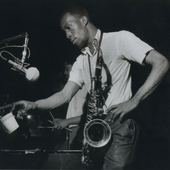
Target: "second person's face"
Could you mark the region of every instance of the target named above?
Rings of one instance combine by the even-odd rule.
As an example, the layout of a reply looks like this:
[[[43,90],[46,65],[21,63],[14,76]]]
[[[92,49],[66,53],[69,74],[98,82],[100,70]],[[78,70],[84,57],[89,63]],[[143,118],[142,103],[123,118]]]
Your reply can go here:
[[[68,79],[70,75],[70,73],[72,66],[71,64],[66,64],[65,66],[64,73],[65,76],[67,80]]]

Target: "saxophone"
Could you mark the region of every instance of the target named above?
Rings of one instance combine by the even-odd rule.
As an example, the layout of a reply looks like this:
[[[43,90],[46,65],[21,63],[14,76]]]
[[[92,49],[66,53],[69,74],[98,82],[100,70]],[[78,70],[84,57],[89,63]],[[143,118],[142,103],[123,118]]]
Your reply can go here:
[[[94,158],[93,157],[93,153],[95,152],[95,148],[99,148],[105,146],[109,141],[111,137],[111,129],[107,122],[103,120],[104,118],[104,114],[103,106],[105,102],[105,100],[102,94],[102,84],[101,80],[102,78],[101,74],[103,61],[102,54],[102,52],[98,45],[98,42],[95,42],[95,47],[98,53],[97,58],[96,64],[95,73],[94,77],[91,78],[91,88],[88,101],[88,107],[87,112],[85,125],[83,133],[84,139],[83,138],[82,157],[82,163],[87,165],[88,166],[92,166]]]

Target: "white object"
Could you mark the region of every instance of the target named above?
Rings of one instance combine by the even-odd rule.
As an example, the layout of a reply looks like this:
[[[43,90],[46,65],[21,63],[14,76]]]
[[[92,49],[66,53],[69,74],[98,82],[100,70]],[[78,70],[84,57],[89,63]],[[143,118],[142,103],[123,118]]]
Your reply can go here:
[[[16,130],[19,126],[13,114],[11,113],[13,112],[11,112],[7,114],[0,119],[0,123],[3,128],[6,132],[10,134],[11,133]]]
[[[36,81],[39,77],[40,74],[38,69],[34,67],[30,67],[30,69],[29,67],[27,71],[26,69],[26,78],[30,81]]]

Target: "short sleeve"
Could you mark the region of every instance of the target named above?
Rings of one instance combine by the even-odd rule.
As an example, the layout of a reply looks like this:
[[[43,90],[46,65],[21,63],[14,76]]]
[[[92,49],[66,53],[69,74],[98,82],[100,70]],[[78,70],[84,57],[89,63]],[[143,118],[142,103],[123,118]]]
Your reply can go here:
[[[135,62],[137,62],[142,65],[144,60],[146,56],[146,53],[152,50],[153,48],[149,45],[137,37],[132,33],[127,31],[120,31],[117,41],[118,41],[117,46],[118,44],[118,48],[120,55],[124,56],[126,59],[131,60]]]
[[[76,83],[81,87],[82,87],[83,83],[84,83],[82,73],[82,67],[83,69],[82,65],[83,61],[82,63],[83,57],[82,59],[81,54],[76,60],[73,65],[72,68],[71,72],[70,73],[69,81],[72,81]]]

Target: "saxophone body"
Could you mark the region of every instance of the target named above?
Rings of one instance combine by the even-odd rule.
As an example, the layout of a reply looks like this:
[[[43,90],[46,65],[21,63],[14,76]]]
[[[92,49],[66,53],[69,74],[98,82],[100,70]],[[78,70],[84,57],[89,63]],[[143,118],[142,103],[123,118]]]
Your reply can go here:
[[[109,141],[111,137],[111,129],[109,125],[106,121],[102,120],[106,117],[105,116],[103,108],[105,101],[105,100],[102,94],[102,85],[101,81],[102,75],[101,77],[102,63],[102,53],[100,49],[99,50],[99,54],[97,59],[95,72],[95,76],[91,78],[91,90],[89,95],[88,106],[87,112],[85,125],[83,133],[84,138],[83,143],[82,159],[82,163],[88,165],[86,166],[91,166],[93,163],[93,154],[95,150],[95,148],[99,148],[105,146]]]

